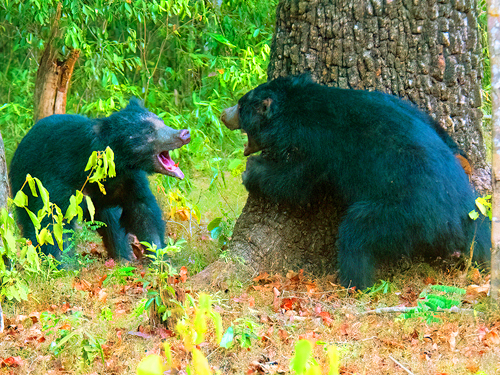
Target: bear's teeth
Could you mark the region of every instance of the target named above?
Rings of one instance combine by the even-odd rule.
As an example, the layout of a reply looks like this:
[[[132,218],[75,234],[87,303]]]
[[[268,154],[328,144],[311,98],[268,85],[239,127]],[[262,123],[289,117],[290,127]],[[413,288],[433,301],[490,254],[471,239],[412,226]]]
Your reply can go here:
[[[185,178],[183,173],[178,166],[180,164],[174,162],[170,156],[168,151],[164,151],[158,155],[158,159],[160,163],[163,167],[168,173],[170,175],[181,179]]]

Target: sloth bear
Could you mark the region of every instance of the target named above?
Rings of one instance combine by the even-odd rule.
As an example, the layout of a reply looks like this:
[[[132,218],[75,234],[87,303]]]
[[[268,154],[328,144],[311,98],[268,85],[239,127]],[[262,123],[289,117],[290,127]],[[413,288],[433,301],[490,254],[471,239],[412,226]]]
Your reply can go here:
[[[69,204],[69,197],[84,186],[88,172],[84,171],[92,151],[105,150],[109,145],[115,154],[116,177],[103,182],[107,194],[103,195],[96,184],[85,184],[84,194],[91,197],[96,210],[95,219],[106,224],[100,231],[109,256],[129,260],[133,258],[132,249],[127,238],[127,233],[134,234],[138,239],[164,247],[165,224],[162,218],[162,213],[149,186],[147,174],[159,173],[183,179],[184,175],[168,153],[190,142],[189,130],[175,130],[165,125],[159,117],[145,108],[139,100],[133,98],[125,108],[106,118],[92,119],[78,115],[52,115],[37,122],[20,143],[11,161],[9,177],[14,195],[23,186],[27,174],[40,179],[50,195],[50,201],[58,205],[64,214]],[[34,227],[25,209],[17,207],[16,217],[24,236],[37,245]],[[43,206],[40,198],[35,199],[29,191],[25,191],[28,196],[28,208],[35,213]],[[60,260],[61,252],[56,245],[44,245],[42,251]],[[42,227],[48,224],[49,218],[42,221]],[[74,219],[69,228],[74,228]]]
[[[276,203],[282,202],[294,205],[305,205],[322,194],[334,194],[342,199],[346,209],[339,227],[338,260],[339,277],[343,285],[364,288],[372,284],[377,263],[397,260],[403,256],[444,256],[460,251],[468,254],[474,241],[474,260],[481,263],[490,260],[490,224],[488,219],[473,221],[468,215],[475,207],[476,194],[454,153],[460,154],[456,143],[431,118],[409,103],[393,96],[378,92],[333,88],[314,83],[307,75],[303,76],[279,78],[263,84],[243,96],[236,106],[224,110],[221,119],[230,130],[241,129],[248,134],[248,142],[243,153],[249,157],[242,182],[251,194],[264,196]]]

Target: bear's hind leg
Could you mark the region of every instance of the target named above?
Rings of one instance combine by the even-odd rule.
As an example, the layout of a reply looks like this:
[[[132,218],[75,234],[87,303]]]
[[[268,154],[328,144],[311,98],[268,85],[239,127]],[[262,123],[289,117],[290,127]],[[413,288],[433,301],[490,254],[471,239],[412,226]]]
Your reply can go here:
[[[412,238],[418,233],[412,233],[405,224],[409,219],[404,217],[404,208],[399,205],[374,202],[358,202],[349,207],[339,227],[338,251],[338,264],[340,280],[343,286],[348,287],[356,286],[359,290],[373,285],[376,267],[378,263],[387,261],[392,262],[396,261],[404,255],[409,255],[412,244]]]
[[[134,260],[134,257],[131,245],[129,243],[127,233],[120,223],[120,218],[122,214],[122,208],[116,207],[102,210],[96,214],[95,220],[100,221],[107,225],[98,229],[99,234],[101,235],[109,257],[118,260],[120,259],[130,261]]]
[[[128,206],[123,208],[123,212],[120,221],[127,233],[135,234],[139,241],[146,241],[152,245],[154,244],[159,248],[165,247],[164,234],[165,236],[165,223],[162,219],[162,213],[153,195],[151,194],[150,199],[132,202]]]

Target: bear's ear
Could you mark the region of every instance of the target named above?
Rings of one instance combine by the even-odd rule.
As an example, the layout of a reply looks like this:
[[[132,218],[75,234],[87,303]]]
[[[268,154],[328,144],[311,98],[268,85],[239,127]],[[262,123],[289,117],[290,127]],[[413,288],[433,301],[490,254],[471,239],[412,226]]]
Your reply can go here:
[[[139,109],[143,110],[145,108],[144,105],[143,101],[135,97],[132,97],[129,102],[126,108],[126,109],[130,109],[135,110]]]
[[[272,107],[273,99],[269,97],[268,97],[261,102],[261,106],[259,110],[260,113],[265,116],[269,118],[271,116],[272,112]]]

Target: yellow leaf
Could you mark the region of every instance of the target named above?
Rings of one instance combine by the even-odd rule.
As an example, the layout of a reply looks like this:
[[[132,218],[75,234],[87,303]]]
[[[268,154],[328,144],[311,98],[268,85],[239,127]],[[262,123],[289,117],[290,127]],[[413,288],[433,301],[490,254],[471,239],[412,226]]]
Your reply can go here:
[[[339,355],[337,347],[333,345],[332,345],[327,348],[327,355],[330,367],[329,375],[338,375],[339,373]]]
[[[193,360],[193,364],[194,374],[201,375],[211,375],[212,373],[209,366],[208,361],[201,351],[195,348],[194,347],[192,352]]]
[[[321,375],[322,373],[321,368],[320,366],[316,364],[312,364],[306,371],[306,375]]]
[[[165,366],[163,365],[163,361],[161,357],[155,354],[146,357],[142,359],[137,368],[137,375],[163,375],[165,370]]]

